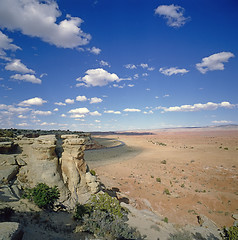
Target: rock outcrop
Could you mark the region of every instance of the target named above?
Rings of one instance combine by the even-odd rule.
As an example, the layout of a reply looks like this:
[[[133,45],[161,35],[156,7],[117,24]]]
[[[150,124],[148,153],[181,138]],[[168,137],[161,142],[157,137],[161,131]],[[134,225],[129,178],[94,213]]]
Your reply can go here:
[[[89,198],[92,193],[96,193],[99,189],[99,183],[97,182],[95,177],[90,174],[89,169],[84,159],[85,139],[77,135],[63,135],[57,139],[55,135],[45,135],[34,138],[19,137],[14,143],[2,143],[1,153],[10,153],[14,148],[14,153],[16,153],[16,149],[18,149],[18,154],[5,154],[0,154],[0,181],[6,185],[1,188],[1,192],[8,196],[12,191],[16,192],[22,188],[34,187],[38,183],[42,182],[52,187],[56,185],[60,191],[60,202],[70,208],[74,207],[77,202],[84,203]]]
[[[15,222],[1,222],[0,225],[0,239],[3,240],[21,240],[23,236],[23,233],[22,228],[19,223]]]

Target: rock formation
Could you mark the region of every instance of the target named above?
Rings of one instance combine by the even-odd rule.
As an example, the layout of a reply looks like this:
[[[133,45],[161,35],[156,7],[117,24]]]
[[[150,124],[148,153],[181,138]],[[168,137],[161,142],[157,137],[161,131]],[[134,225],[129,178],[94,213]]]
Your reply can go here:
[[[89,198],[92,193],[96,193],[99,189],[99,183],[97,182],[95,177],[90,174],[88,167],[84,159],[85,139],[77,135],[63,135],[57,139],[55,135],[45,135],[34,138],[19,137],[14,143],[0,143],[0,149],[2,154],[0,154],[0,180],[3,185],[0,190],[2,199],[4,195],[11,195],[10,192],[13,192],[13,187],[18,193],[17,189],[20,189],[28,187],[33,187],[38,183],[43,182],[50,186],[58,186],[60,193],[60,202],[64,204],[66,207],[73,208],[77,202],[84,203]]]

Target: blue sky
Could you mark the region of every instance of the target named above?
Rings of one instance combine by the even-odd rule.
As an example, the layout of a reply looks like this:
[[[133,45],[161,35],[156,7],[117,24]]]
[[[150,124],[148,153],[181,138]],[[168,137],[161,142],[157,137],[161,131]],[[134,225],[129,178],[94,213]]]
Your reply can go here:
[[[57,129],[64,129],[88,131],[100,131],[146,129],[218,125],[223,124],[237,124],[238,91],[238,33],[237,29],[238,19],[238,4],[236,0],[219,0],[215,1],[199,0],[195,1],[187,0],[162,1],[146,0],[63,0],[56,1],[21,0],[0,0],[0,128]]]

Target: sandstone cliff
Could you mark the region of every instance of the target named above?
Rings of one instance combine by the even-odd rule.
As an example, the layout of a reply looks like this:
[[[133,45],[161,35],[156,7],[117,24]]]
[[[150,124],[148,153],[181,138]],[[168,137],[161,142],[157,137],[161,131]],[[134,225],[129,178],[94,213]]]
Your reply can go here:
[[[60,199],[59,201],[69,208],[73,208],[77,202],[83,203],[89,198],[92,193],[96,193],[99,189],[99,184],[94,176],[90,174],[89,169],[84,159],[85,139],[79,135],[64,135],[60,136],[50,135],[46,135],[33,138],[20,137],[13,142],[3,143],[0,144],[0,177],[1,185],[0,194],[1,200],[7,196],[12,199],[19,198],[19,192],[26,187],[33,187],[38,183],[43,182],[50,186],[54,186],[57,185],[60,191]]]

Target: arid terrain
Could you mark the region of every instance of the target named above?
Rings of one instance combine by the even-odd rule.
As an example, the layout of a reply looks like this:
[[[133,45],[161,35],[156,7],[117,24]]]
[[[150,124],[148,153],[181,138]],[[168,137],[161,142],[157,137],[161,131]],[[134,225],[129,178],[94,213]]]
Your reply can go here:
[[[151,210],[160,216],[167,217],[169,222],[181,225],[190,224],[195,225],[199,225],[197,216],[206,216],[210,219],[215,222],[218,227],[227,226],[232,226],[234,221],[231,216],[235,213],[238,213],[238,129],[218,129],[182,129],[160,130],[152,132],[155,135],[124,135],[102,136],[102,138],[111,138],[119,140],[127,145],[108,149],[91,151],[85,153],[85,158],[90,167],[94,169],[100,179],[108,189],[118,188],[122,197],[129,200],[132,205],[139,209],[146,209]],[[94,159],[98,161],[89,161]],[[100,142],[100,138],[96,139]]]

